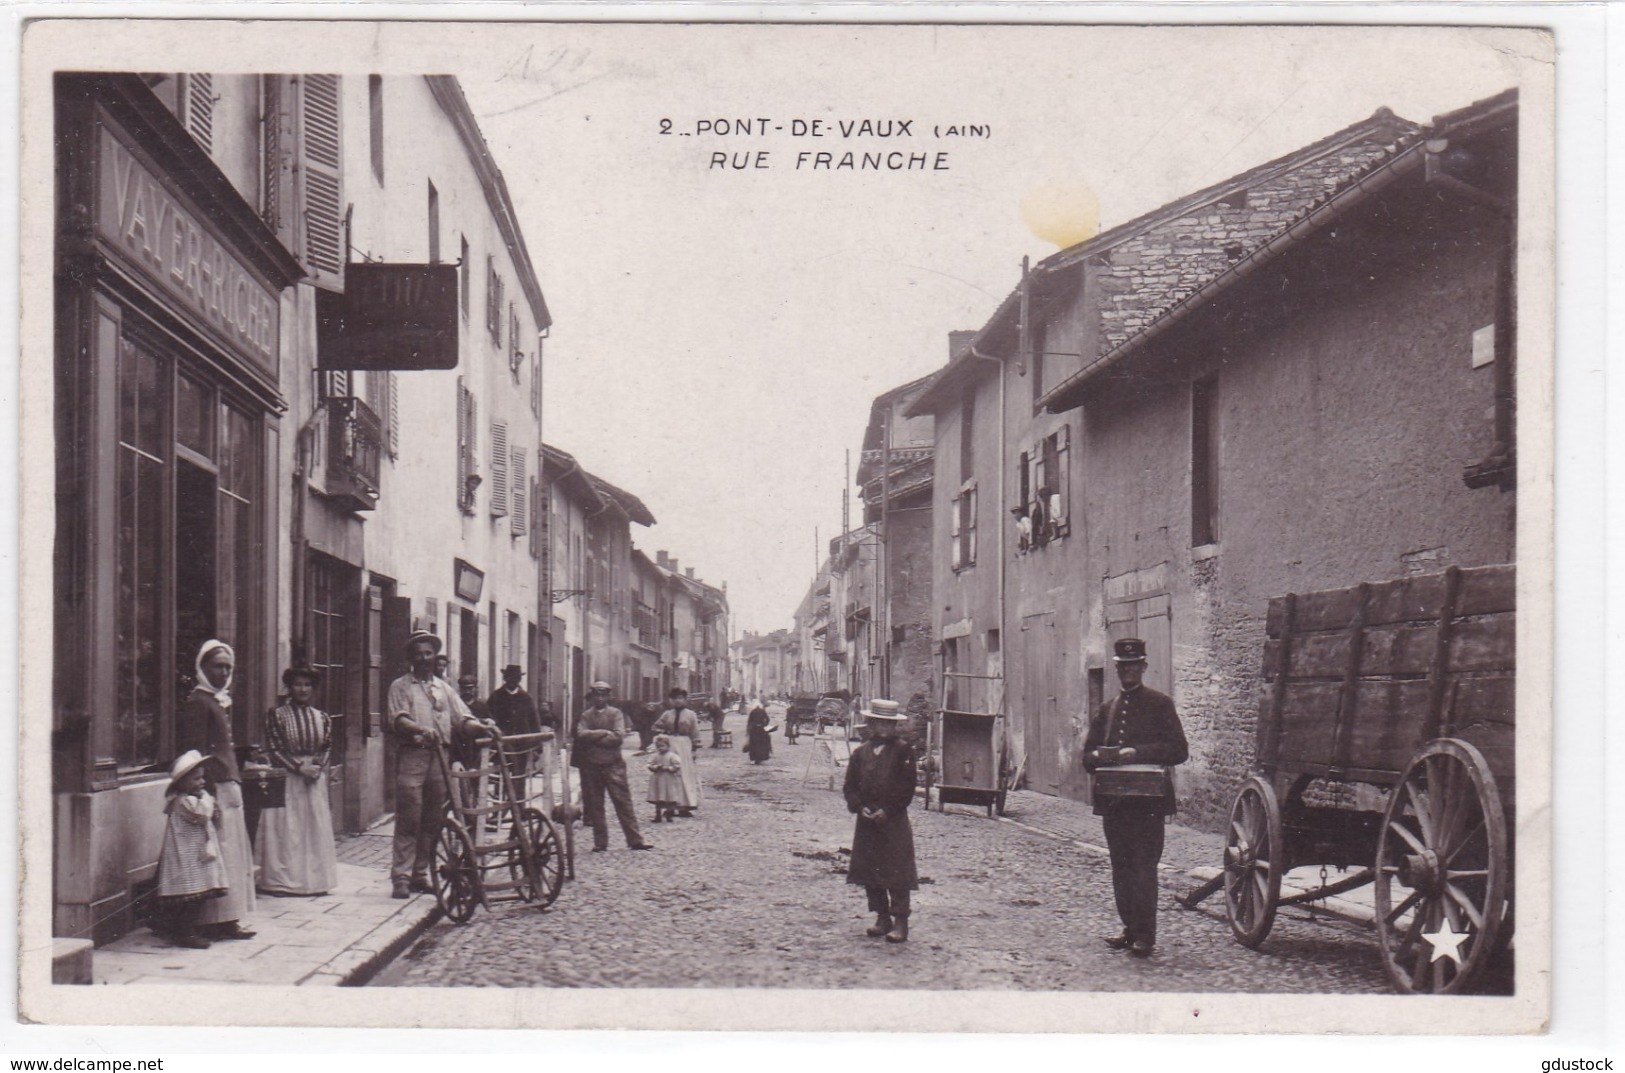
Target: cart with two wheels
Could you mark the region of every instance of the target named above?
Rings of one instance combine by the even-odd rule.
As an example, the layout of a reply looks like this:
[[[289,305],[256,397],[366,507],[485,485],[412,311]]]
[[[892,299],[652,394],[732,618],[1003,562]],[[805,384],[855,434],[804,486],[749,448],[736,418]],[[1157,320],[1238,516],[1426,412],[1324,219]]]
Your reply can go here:
[[[1465,568],[1352,588],[1284,596],[1269,604],[1264,664],[1266,689],[1258,724],[1257,773],[1242,786],[1231,807],[1221,880],[1231,930],[1241,944],[1255,948],[1268,937],[1279,905],[1311,902],[1374,882],[1375,926],[1384,967],[1395,988],[1404,993],[1456,993],[1472,990],[1492,960],[1503,954],[1512,929],[1515,690],[1515,571],[1512,565]],[[1305,865],[1321,865],[1321,887],[1282,898],[1282,876]],[[1329,881],[1327,869],[1357,867],[1355,874]]]
[[[545,907],[557,900],[565,879],[565,848],[539,794],[532,795],[530,788],[539,775],[543,786],[549,785],[548,760],[552,731],[506,736],[496,732],[476,742],[479,758],[470,768],[453,765],[445,745],[436,746],[437,758],[448,787],[448,811],[435,845],[431,881],[439,909],[454,923],[468,923],[477,907],[491,908],[494,903],[513,901]]]

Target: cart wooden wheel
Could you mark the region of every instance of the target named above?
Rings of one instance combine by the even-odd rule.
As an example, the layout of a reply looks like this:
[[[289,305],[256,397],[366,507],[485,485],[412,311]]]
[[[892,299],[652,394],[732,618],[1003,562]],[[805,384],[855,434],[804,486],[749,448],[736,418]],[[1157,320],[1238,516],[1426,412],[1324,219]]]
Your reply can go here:
[[[1447,738],[1430,742],[1412,758],[1399,784],[1393,790],[1378,839],[1375,890],[1376,926],[1385,969],[1397,990],[1403,993],[1456,994],[1468,990],[1494,953],[1507,908],[1508,833],[1501,798],[1490,769],[1480,751],[1463,740]]]
[[[444,824],[436,841],[432,866],[432,884],[438,905],[447,918],[458,924],[468,923],[480,899],[477,867],[471,842],[460,824],[448,821]]]
[[[562,845],[555,827],[540,810],[527,808],[520,813],[530,847],[531,859],[530,868],[526,867],[521,848],[516,846],[510,862],[510,870],[514,881],[520,884],[516,889],[522,899],[528,902],[539,902],[544,907],[552,904],[558,897],[564,881],[564,862]],[[517,841],[519,836],[516,831],[513,837]]]
[[[1281,880],[1285,867],[1281,813],[1272,783],[1255,775],[1242,788],[1234,801],[1226,837],[1223,884],[1229,923],[1237,941],[1250,948],[1260,945],[1270,932],[1279,901]]]

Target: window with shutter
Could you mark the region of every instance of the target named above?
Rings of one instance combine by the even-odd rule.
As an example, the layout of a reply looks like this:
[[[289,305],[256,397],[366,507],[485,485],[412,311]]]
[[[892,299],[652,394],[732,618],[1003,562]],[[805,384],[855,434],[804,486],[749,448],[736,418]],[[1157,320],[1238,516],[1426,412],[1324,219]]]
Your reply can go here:
[[[540,413],[542,389],[542,376],[543,344],[542,340],[538,339],[531,366],[531,389],[530,408],[535,415]]]
[[[475,509],[475,479],[478,475],[476,450],[477,408],[476,399],[466,386],[463,378],[458,377],[458,445],[459,455],[457,501],[460,509],[467,514],[473,514]]]
[[[197,143],[207,152],[212,153],[212,114],[215,101],[211,74],[186,74],[181,76],[184,91],[182,95],[185,127]]]
[[[523,535],[526,531],[529,520],[528,513],[528,500],[529,486],[527,477],[526,454],[523,448],[517,446],[511,449],[510,460],[510,474],[512,493],[511,530],[515,536]]]
[[[502,326],[503,292],[503,282],[497,271],[494,255],[488,257],[487,324],[488,331],[493,341],[500,349]]]
[[[342,174],[340,83],[338,75],[304,75],[299,78],[299,158],[296,171],[300,188],[300,257],[318,285],[342,287],[343,267],[346,260]]]
[[[465,319],[469,316],[471,283],[471,272],[470,249],[466,237],[460,237],[459,283],[460,287],[460,312]]]
[[[508,468],[509,458],[507,436],[507,426],[505,422],[493,421],[491,425],[491,465],[490,514],[498,517],[507,515],[509,495]]]

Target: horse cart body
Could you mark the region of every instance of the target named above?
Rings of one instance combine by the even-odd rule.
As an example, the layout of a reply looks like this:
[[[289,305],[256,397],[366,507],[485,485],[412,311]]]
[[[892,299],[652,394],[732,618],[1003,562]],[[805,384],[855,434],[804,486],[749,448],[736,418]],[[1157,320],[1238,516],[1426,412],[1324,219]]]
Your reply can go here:
[[[468,923],[477,907],[507,900],[549,906],[559,897],[565,877],[565,848],[541,797],[551,792],[551,730],[538,733],[493,736],[475,743],[478,757],[470,766],[454,766],[445,745],[437,746],[437,757],[448,788],[447,814],[435,846],[431,881],[439,908],[453,923]],[[531,794],[533,779],[541,784],[542,794]]]
[[[1452,993],[1469,990],[1511,933],[1515,701],[1515,571],[1511,565],[1450,569],[1444,573],[1277,598],[1269,604],[1264,655],[1265,690],[1257,730],[1257,773],[1240,789],[1230,813],[1222,878],[1228,918],[1236,940],[1252,948],[1265,941],[1279,905],[1313,901],[1374,881],[1375,923],[1384,967],[1401,992]],[[1322,887],[1294,897],[1281,898],[1282,875],[1305,865],[1321,865]],[[1327,868],[1358,866],[1357,874],[1327,883]]]

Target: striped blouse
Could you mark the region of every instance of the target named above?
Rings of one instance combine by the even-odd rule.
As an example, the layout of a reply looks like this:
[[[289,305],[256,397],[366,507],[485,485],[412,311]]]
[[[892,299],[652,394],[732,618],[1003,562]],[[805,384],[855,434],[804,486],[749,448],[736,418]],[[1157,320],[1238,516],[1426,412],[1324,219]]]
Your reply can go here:
[[[271,714],[266,725],[267,750],[273,762],[295,773],[303,762],[326,763],[331,745],[331,720],[327,714],[313,707],[296,705],[290,701],[278,706]]]

